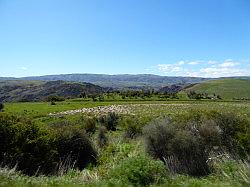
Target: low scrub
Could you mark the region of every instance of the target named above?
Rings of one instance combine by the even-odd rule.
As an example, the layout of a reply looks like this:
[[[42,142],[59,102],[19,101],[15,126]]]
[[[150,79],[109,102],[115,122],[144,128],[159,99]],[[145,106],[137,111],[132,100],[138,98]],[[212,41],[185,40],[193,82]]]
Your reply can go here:
[[[97,153],[93,147],[91,142],[86,134],[84,130],[78,129],[71,126],[67,127],[65,127],[56,132],[56,146],[58,154],[58,156],[60,159],[61,163],[59,163],[60,167],[59,170],[63,166],[65,171],[69,170],[67,169],[77,168],[81,170],[86,167],[89,163],[95,164],[97,156]]]
[[[190,112],[185,115],[179,116],[175,120],[178,126],[182,126],[182,128],[191,129],[196,129],[196,132],[200,132],[198,134],[202,136],[203,140],[207,137],[207,144],[209,141],[211,145],[215,146],[215,144],[231,154],[231,156],[245,158],[247,158],[250,153],[250,121],[244,116],[229,112],[223,112],[194,110]],[[213,138],[212,136],[211,132],[213,134]]]
[[[106,115],[104,115],[99,118],[99,123],[100,121],[101,125],[105,126],[107,130],[112,131],[116,131],[117,126],[119,121],[119,115],[114,112],[111,112]]]
[[[144,135],[147,152],[155,158],[160,159],[165,162],[171,172],[188,174],[194,176],[200,176],[209,174],[212,170],[212,169],[207,162],[211,153],[217,153],[226,151],[231,156],[235,158],[245,158],[249,153],[249,146],[250,142],[249,135],[249,121],[248,121],[233,114],[228,114],[215,112],[205,113],[196,112],[192,113],[189,113],[183,116],[178,116],[171,122],[167,119],[163,119],[152,121],[149,125],[144,128]]]
[[[236,114],[230,113],[219,113],[215,114],[215,121],[218,125],[220,128],[222,132],[222,142],[225,146],[227,149],[227,151],[232,153],[233,154],[238,155],[242,158],[247,158],[250,154],[250,123],[245,117],[241,116],[237,116]]]
[[[98,120],[96,118],[84,117],[80,120],[82,120],[83,127],[87,133],[92,134],[94,134],[96,132],[97,128]]]
[[[138,118],[132,117],[128,117],[126,118],[121,121],[121,127],[122,125],[125,130],[124,135],[125,138],[129,138],[132,139],[136,138],[142,134],[142,126],[143,126],[141,122],[140,122]]]
[[[54,174],[62,171],[63,170],[67,170],[68,166],[82,169],[89,163],[95,163],[97,154],[86,134],[78,129],[64,127],[53,129],[45,129],[34,123],[29,119],[12,116],[5,114],[0,114],[0,163],[9,167],[13,167],[17,164],[17,169],[28,175],[43,174]]]
[[[106,145],[107,145],[108,141],[108,139],[106,135],[107,130],[105,126],[100,126],[98,130],[98,134],[97,139],[98,146],[102,148],[103,147]]]
[[[146,144],[146,148],[147,152],[155,158],[160,159],[165,162],[171,172],[189,174],[189,175],[198,176],[206,175],[210,173],[210,168],[206,162],[208,158],[204,145],[199,141],[198,137],[194,136],[190,131],[177,129],[166,119],[164,119],[159,121],[155,121],[145,128],[144,129],[144,133]]]

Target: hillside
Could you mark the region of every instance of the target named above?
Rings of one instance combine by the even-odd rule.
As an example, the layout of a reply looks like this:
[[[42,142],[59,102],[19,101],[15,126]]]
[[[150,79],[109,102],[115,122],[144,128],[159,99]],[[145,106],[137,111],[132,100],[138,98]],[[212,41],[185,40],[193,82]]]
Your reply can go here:
[[[56,95],[66,97],[77,97],[83,92],[90,94],[95,93],[99,93],[103,91],[103,88],[100,87],[89,83],[79,83],[60,81],[51,81],[47,82],[39,81],[30,81],[14,80],[10,80],[8,81],[0,81],[0,101],[8,102],[13,101],[33,101],[42,100],[49,96],[50,95]]]
[[[50,81],[54,81],[58,80],[78,82],[86,82],[101,86],[102,87],[111,87],[119,89],[130,89],[151,88],[158,89],[165,86],[173,84],[182,84],[199,83],[210,79],[205,78],[191,77],[173,77],[163,76],[148,74],[139,74],[135,75],[127,74],[112,75],[102,74],[64,74],[60,75],[47,75],[43,76],[25,77],[19,79],[26,80],[31,80]]]
[[[86,74],[66,74],[54,75],[34,76],[17,78],[13,77],[0,77],[0,81],[3,80],[11,80],[42,81],[56,81],[60,80],[70,82],[85,82],[97,85],[103,87],[111,87],[115,89],[131,89],[135,90],[140,89],[158,89],[175,84],[178,85],[183,85],[194,84],[204,82],[210,80],[215,80],[214,78],[188,77],[176,77],[162,76],[150,74],[135,74],[137,75],[129,74],[119,74],[115,75],[101,74],[90,74],[84,73]],[[250,76],[244,76],[240,77],[229,77],[235,79],[241,79],[250,80]],[[219,79],[226,79],[224,78],[216,78]]]
[[[210,95],[214,94],[219,95],[224,99],[240,99],[244,98],[246,99],[250,99],[250,80],[248,79],[240,79],[224,78],[226,79],[211,80],[206,82],[200,83],[186,89],[186,91],[194,91],[198,93],[206,93]]]

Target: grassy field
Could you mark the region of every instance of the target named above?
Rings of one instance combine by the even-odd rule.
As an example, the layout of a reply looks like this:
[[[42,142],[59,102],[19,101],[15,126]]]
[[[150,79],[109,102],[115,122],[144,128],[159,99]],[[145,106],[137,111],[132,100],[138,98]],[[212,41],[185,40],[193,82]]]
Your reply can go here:
[[[126,105],[131,106],[131,112],[134,112],[138,115],[156,116],[156,115],[180,113],[195,109],[212,110],[216,110],[221,111],[226,110],[239,113],[246,115],[250,118],[250,102],[236,101],[211,101],[207,100],[199,101],[129,101],[131,102],[125,101],[96,102],[88,101],[82,101],[69,100],[61,102],[57,102],[55,106],[47,102],[39,102],[17,103],[5,103],[5,112],[9,113],[21,115],[25,115],[37,118],[46,116],[50,113],[55,113],[70,110],[85,108],[89,108],[99,106],[122,105]]]
[[[246,101],[213,101],[209,100],[193,101],[136,101],[124,102],[120,101],[106,102],[99,102],[76,100],[68,100],[61,102],[56,102],[55,106],[45,102],[25,103],[5,103],[5,113],[27,117],[44,126],[55,124],[60,124],[64,121],[71,125],[80,125],[83,116],[87,117],[98,116],[105,110],[110,109],[117,113],[126,109],[127,114],[120,114],[122,117],[118,124],[116,131],[108,131],[106,135],[109,143],[103,148],[98,147],[97,141],[98,139],[98,130],[90,136],[98,153],[97,166],[90,166],[81,171],[76,169],[71,169],[58,175],[52,176],[27,176],[12,168],[1,167],[0,172],[0,186],[81,186],[137,186],[138,184],[129,183],[122,179],[131,173],[135,172],[135,175],[143,176],[141,172],[136,173],[138,168],[142,167],[147,170],[148,168],[135,164],[135,168],[129,169],[130,164],[126,165],[130,158],[135,159],[139,158],[143,155],[147,156],[144,144],[145,144],[143,137],[139,136],[135,138],[125,138],[124,134],[127,129],[126,119],[132,117],[132,122],[140,126],[144,126],[151,121],[160,118],[177,118],[183,115],[188,115],[193,112],[197,114],[201,113],[214,111],[219,112],[227,112],[234,113],[241,117],[250,120],[250,102]],[[153,186],[246,186],[250,186],[250,168],[249,163],[236,161],[233,159],[221,159],[213,163],[214,170],[211,174],[201,177],[196,177],[180,174],[175,174],[169,173],[165,176],[162,176],[150,185]],[[71,110],[76,110],[86,108],[91,109],[91,112],[80,113],[80,112],[64,115],[59,113]],[[121,172],[121,180],[113,173]],[[156,161],[151,161],[154,163],[151,167],[155,167]],[[145,176],[151,175],[149,170]],[[50,113],[56,114],[50,117]],[[124,172],[128,171],[125,176]],[[118,169],[122,168],[122,172]]]
[[[213,80],[198,84],[194,85],[194,86],[187,89],[187,91],[192,91],[190,90],[200,93],[206,93],[211,95],[215,93],[216,95],[220,95],[223,99],[231,99],[236,98],[234,99],[239,99],[243,98],[248,99],[250,98],[250,80],[238,79],[221,79],[219,80]]]

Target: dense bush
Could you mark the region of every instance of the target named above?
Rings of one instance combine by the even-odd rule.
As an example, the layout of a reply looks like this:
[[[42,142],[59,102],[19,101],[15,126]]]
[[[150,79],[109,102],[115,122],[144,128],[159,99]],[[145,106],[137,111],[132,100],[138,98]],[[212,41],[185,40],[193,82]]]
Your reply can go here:
[[[111,112],[106,115],[102,116],[99,118],[99,122],[107,128],[107,130],[115,131],[118,124],[119,116],[119,115],[114,112]]]
[[[220,128],[222,132],[222,141],[223,145],[227,148],[227,151],[232,153],[234,154],[238,154],[242,157],[247,157],[250,153],[250,134],[249,136],[250,130],[250,122],[245,118],[241,116],[238,116],[232,113],[216,113],[215,116],[215,121],[218,125]]]
[[[184,173],[195,176],[199,176],[204,175],[210,173],[210,169],[207,163],[208,155],[206,151],[206,147],[202,143],[199,138],[190,131],[183,129],[179,129],[171,123],[166,119],[157,121],[151,122],[151,124],[144,129],[144,133],[146,144],[146,148],[147,152],[155,158],[160,159],[166,163],[171,172]]]
[[[125,138],[130,138],[132,139],[137,137],[142,134],[142,125],[140,121],[136,118],[132,117],[128,117],[130,118],[126,118],[121,121],[121,125],[123,126],[125,130],[124,135]]]
[[[164,161],[164,158],[171,155],[171,151],[169,148],[169,143],[172,143],[172,141],[175,135],[175,130],[170,124],[168,119],[163,119],[161,120],[156,120],[152,122],[147,126],[143,128],[143,134],[145,139],[146,147],[147,152],[155,158],[158,158]]]
[[[87,136],[84,132],[83,130],[78,129],[71,126],[68,127],[65,127],[60,129],[60,131],[56,133],[56,143],[58,154],[59,157],[61,161],[66,163],[67,164],[69,168],[68,169],[74,168],[75,167],[79,169],[82,169],[87,166],[88,163],[96,163],[97,153],[93,147],[92,144]]]
[[[214,112],[193,112],[183,115],[185,116],[178,115],[171,123],[168,119],[156,120],[152,122],[144,129],[144,134],[147,150],[153,157],[158,158],[165,162],[172,172],[185,173],[192,175],[205,175],[210,173],[211,169],[207,163],[210,153],[214,153],[218,152],[225,151],[235,157],[236,156],[246,157],[249,153],[249,146],[250,142],[249,133],[249,121],[241,117],[236,116],[235,114],[231,114]]]
[[[51,95],[47,97],[46,100],[47,101],[52,103],[53,102],[58,102],[66,100],[64,99],[66,98],[56,95]]]
[[[139,185],[143,186],[152,184],[153,183],[160,183],[166,176],[166,171],[165,167],[163,163],[159,161],[155,161],[145,156],[138,156],[136,157],[131,157],[124,160],[117,166],[110,171],[109,175],[109,179],[112,181],[118,181],[129,184],[135,185]]]
[[[108,139],[106,135],[107,130],[105,126],[100,126],[98,132],[98,138],[97,142],[99,147],[103,147],[107,144],[108,140]]]
[[[92,134],[94,134],[97,128],[97,124],[98,122],[96,118],[90,118],[84,117],[86,118],[82,118],[82,120],[83,126],[86,132]]]
[[[52,160],[54,160],[55,153],[52,147],[53,145],[53,140],[50,136],[50,134],[33,123],[27,119],[23,119],[12,116],[2,114],[0,117],[0,123],[1,145],[1,151],[0,162],[5,165],[12,167],[17,164],[18,169],[22,170],[25,174],[45,173],[52,170],[55,166]]]
[[[176,171],[179,173],[186,173],[193,176],[201,176],[206,175],[210,173],[210,169],[208,163],[207,165],[208,156],[209,156],[207,152],[206,145],[201,143],[198,137],[194,136],[191,132],[183,130],[178,130],[180,131],[177,131],[174,137],[170,146],[171,146],[171,151],[174,157],[178,163],[174,166],[176,166]]]
[[[71,128],[71,129],[62,128],[62,127],[56,129],[44,129],[34,123],[28,119],[12,116],[5,114],[0,114],[0,163],[9,167],[17,165],[17,169],[28,175],[41,174],[53,174],[58,172],[58,169],[62,169],[61,167],[66,161],[68,165],[82,169],[89,163],[95,163],[96,157],[96,153],[90,141],[85,134],[78,129]]]
[[[17,118],[13,116],[8,115],[1,113],[0,114],[0,162],[1,164],[4,160],[8,150],[10,147],[13,140],[13,135],[14,133],[12,129],[11,128],[12,124],[17,122]]]
[[[183,128],[195,129],[201,137],[202,135],[202,140],[206,140],[203,138],[207,138],[207,146],[210,141],[210,146],[218,146],[229,153],[233,156],[245,158],[250,154],[250,134],[249,136],[250,128],[250,121],[244,116],[237,115],[234,113],[225,112],[207,111],[191,111],[185,115],[179,116],[175,119],[180,127],[181,124]]]
[[[200,135],[200,140],[203,145],[205,145],[207,150],[212,150],[214,146],[222,146],[221,134],[222,134],[220,127],[212,120],[209,120],[202,122],[202,124],[198,126],[196,133],[199,137]]]

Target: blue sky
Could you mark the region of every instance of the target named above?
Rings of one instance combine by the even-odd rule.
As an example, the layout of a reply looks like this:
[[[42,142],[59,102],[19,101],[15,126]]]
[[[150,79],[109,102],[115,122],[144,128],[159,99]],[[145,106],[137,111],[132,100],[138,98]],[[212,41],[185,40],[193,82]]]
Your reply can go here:
[[[170,76],[193,76],[212,77],[246,75],[250,75],[250,0],[244,0],[135,0],[0,0],[0,76],[13,76],[18,77],[36,75],[72,73],[94,73],[117,74],[126,73],[130,74],[149,73]]]

